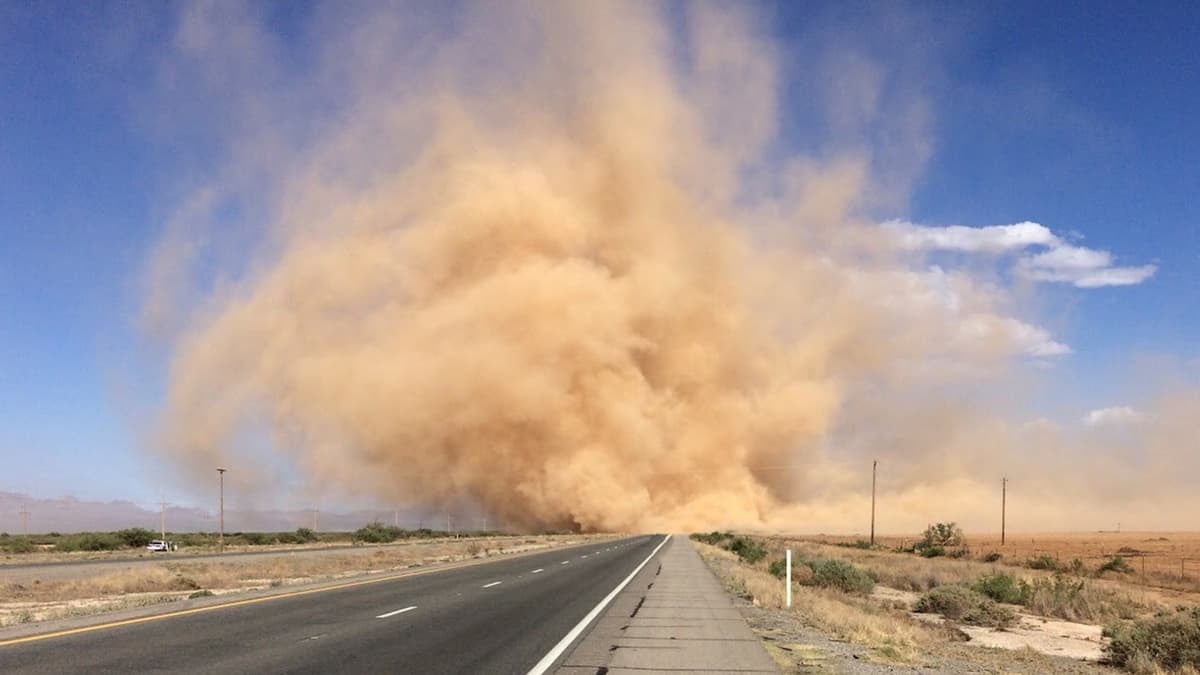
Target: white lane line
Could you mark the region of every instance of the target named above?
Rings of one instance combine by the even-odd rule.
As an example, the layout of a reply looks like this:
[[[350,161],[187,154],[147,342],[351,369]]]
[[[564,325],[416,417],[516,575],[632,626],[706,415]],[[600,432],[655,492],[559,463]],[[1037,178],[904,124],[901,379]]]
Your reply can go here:
[[[589,556],[585,555],[582,555],[581,558],[585,559]]]
[[[590,624],[658,552],[672,536],[668,534],[645,559],[597,605],[536,664],[528,671],[528,675],[542,675],[548,671]]]
[[[544,571],[544,568],[540,568],[538,569],[534,570],[530,573],[532,574],[535,574],[540,573]]]
[[[569,563],[569,561],[564,561],[560,562],[560,565],[565,565]]]
[[[489,588],[498,585],[502,583],[502,581],[496,581],[483,585],[483,588]]]
[[[413,610],[417,608],[416,606],[410,606],[405,608],[404,608],[383,614],[377,616],[376,618],[382,619],[391,617],[400,614]]]

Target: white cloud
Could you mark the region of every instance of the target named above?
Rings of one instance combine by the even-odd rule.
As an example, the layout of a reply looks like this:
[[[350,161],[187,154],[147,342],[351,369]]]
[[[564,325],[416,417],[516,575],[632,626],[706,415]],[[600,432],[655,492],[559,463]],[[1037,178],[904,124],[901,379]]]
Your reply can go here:
[[[1143,282],[1157,271],[1156,264],[1128,267],[1114,266],[1114,256],[1108,251],[1072,245],[1041,224],[1027,221],[1016,224],[980,227],[952,226],[939,227],[919,225],[907,221],[893,220],[882,223],[881,228],[896,238],[901,248],[914,251],[952,251],[970,253],[1023,253],[1015,265],[1016,272],[1033,281],[1068,283],[1080,288],[1133,285]],[[1044,248],[1039,253],[1025,253],[1031,247]]]
[[[1145,415],[1129,406],[1117,406],[1092,410],[1084,416],[1083,423],[1087,426],[1091,427],[1125,425],[1138,423],[1145,419]]]
[[[964,318],[959,326],[963,336],[976,341],[1001,340],[1016,347],[1020,352],[1032,357],[1043,358],[1063,356],[1071,354],[1072,350],[1068,345],[1054,340],[1049,332],[1044,329],[1010,317],[999,316],[992,314],[976,314]]]
[[[907,221],[893,220],[881,224],[884,228],[896,234],[899,238],[902,247],[911,250],[945,250],[998,253],[1021,249],[1034,245],[1056,245],[1061,241],[1045,226],[1029,221],[1008,225],[990,226],[977,228],[962,226],[932,227],[917,225]]]

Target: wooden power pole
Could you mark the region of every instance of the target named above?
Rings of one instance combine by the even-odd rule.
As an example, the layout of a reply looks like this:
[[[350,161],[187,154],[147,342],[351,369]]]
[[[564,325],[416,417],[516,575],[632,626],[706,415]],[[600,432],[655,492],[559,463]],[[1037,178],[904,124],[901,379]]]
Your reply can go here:
[[[870,543],[873,547],[875,543],[875,521],[876,499],[876,482],[877,460],[873,460],[872,475],[872,492],[871,513],[870,536]]]
[[[1002,516],[1001,539],[1001,545],[1005,545],[1006,531],[1006,493],[1007,477],[1002,478]]]

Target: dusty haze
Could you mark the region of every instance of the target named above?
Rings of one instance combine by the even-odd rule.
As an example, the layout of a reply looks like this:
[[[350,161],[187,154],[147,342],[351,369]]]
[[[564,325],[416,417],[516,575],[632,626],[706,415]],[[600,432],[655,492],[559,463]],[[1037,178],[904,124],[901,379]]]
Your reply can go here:
[[[989,491],[1003,473],[1059,493],[1013,508],[1058,529],[1117,498],[1125,511],[1158,509],[1150,491],[1123,483],[1119,448],[1079,474],[1059,476],[1095,447],[1071,435],[1014,425],[980,410],[1029,384],[1020,362],[1058,349],[1049,333],[1023,317],[1013,295],[967,272],[931,272],[874,225],[881,209],[903,209],[903,188],[931,148],[919,95],[885,111],[876,71],[832,66],[842,86],[827,108],[839,121],[836,138],[811,156],[779,157],[775,141],[778,62],[755,17],[690,5],[684,17],[669,17],[652,5],[607,3],[470,5],[445,22],[400,10],[318,11],[311,69],[290,79],[263,20],[192,5],[181,17],[172,73],[195,78],[221,108],[228,166],[181,202],[149,267],[146,321],[171,347],[169,389],[154,446],[187,470],[207,474],[218,464],[237,465],[230,479],[261,488],[283,473],[304,476],[313,490],[434,506],[474,503],[513,526],[614,530],[681,530],[731,526],[830,531],[863,520],[869,457],[885,458],[892,529],[912,528],[928,518],[985,522],[994,508]],[[1180,433],[1156,422],[1153,448],[1174,457]],[[893,131],[888,149],[872,148],[855,129],[883,125]],[[1176,419],[1199,406],[1186,396],[1172,398]]]

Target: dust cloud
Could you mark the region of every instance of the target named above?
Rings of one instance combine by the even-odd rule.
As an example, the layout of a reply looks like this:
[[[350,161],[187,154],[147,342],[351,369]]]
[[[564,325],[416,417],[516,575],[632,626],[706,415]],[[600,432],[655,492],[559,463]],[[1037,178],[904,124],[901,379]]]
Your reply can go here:
[[[217,463],[239,466],[230,478],[260,487],[293,473],[321,491],[441,509],[472,502],[511,527],[622,531],[675,531],[728,526],[803,529],[799,519],[820,519],[832,529],[861,519],[861,460],[880,450],[866,431],[895,424],[883,451],[915,468],[890,486],[915,525],[955,486],[975,486],[979,471],[945,427],[913,427],[956,415],[954,383],[1008,378],[1011,363],[1050,338],[1017,318],[1003,293],[968,274],[916,268],[874,224],[877,186],[896,183],[867,146],[829,147],[810,156],[778,157],[778,60],[760,19],[738,11],[690,5],[682,17],[654,4],[606,2],[470,5],[439,18],[375,8],[313,17],[313,64],[300,75],[281,75],[283,58],[262,17],[231,17],[200,4],[182,16],[177,58],[228,107],[228,168],[180,207],[148,269],[147,319],[156,326],[169,324],[170,373],[155,447],[187,470],[209,473]],[[986,421],[962,424],[992,447],[1013,447]],[[913,147],[922,147],[923,126],[901,120]],[[226,243],[198,261],[205,238]],[[245,72],[278,75],[264,88]],[[844,87],[871,89],[875,76]]]

